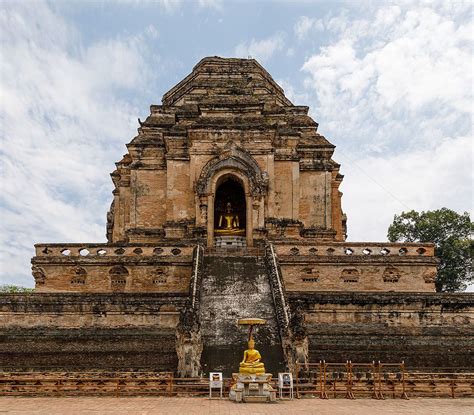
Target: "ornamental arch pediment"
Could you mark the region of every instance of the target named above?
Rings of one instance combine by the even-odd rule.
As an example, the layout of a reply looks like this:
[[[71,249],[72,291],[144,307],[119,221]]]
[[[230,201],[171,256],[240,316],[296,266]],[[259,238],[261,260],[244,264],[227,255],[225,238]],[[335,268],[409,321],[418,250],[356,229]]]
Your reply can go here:
[[[196,183],[196,191],[199,196],[205,196],[212,193],[212,179],[220,172],[224,170],[229,171],[234,171],[244,176],[248,179],[249,188],[248,191],[252,196],[257,197],[265,195],[268,187],[268,174],[262,171],[256,160],[246,151],[233,145],[226,148],[217,156],[208,161],[201,171],[199,178]]]

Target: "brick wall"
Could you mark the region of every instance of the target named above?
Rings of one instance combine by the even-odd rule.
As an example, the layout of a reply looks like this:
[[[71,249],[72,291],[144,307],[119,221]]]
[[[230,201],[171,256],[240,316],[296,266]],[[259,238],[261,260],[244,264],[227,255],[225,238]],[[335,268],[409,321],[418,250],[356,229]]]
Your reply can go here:
[[[474,353],[474,294],[400,293],[326,293],[316,292],[312,293],[292,292],[289,296],[292,308],[301,310],[304,317],[304,326],[309,342],[309,361],[316,362],[323,360],[334,362],[343,362],[350,360],[357,362],[370,362],[379,360],[385,362],[398,362],[404,360],[409,369],[420,368],[460,370],[472,369],[472,357]]]
[[[179,319],[179,311],[183,307],[186,297],[174,295],[152,294],[138,296],[130,294],[55,294],[0,295],[0,368],[5,369],[44,369],[73,370],[88,369],[132,369],[175,370],[177,366],[177,357],[175,347],[175,329]]]

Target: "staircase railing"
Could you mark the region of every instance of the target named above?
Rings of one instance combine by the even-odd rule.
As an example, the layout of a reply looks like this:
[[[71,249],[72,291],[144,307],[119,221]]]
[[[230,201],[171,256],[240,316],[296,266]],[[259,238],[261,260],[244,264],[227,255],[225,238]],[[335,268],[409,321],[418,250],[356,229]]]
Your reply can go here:
[[[275,252],[272,244],[268,244],[266,247],[266,252],[265,259],[272,290],[273,298],[280,330],[284,330],[285,336],[289,328],[290,316],[288,302],[280,270]]]
[[[296,358],[292,340],[292,333],[290,327],[290,311],[282,277],[276,254],[272,244],[266,244],[265,261],[270,282],[280,336],[283,352],[287,366],[290,371],[294,370]]]
[[[203,344],[201,339],[199,310],[200,312],[200,289],[202,282],[202,272],[204,253],[204,248],[199,244],[194,248],[193,257],[192,274],[189,287],[189,297],[184,308],[181,312],[180,319],[177,329],[176,334],[177,339],[176,344],[176,349],[178,357],[178,372],[181,377],[190,377],[199,376],[201,369],[201,364],[200,362]]]
[[[266,245],[266,253],[265,257],[267,269],[271,285],[277,319],[280,330],[280,335],[283,351],[288,369],[294,373],[297,364],[306,364],[308,357],[308,341],[304,328],[302,324],[301,313],[298,309],[290,311],[289,303],[287,297],[283,279],[277,256],[272,244]]]
[[[193,262],[192,275],[190,283],[191,304],[191,308],[198,312],[199,310],[199,292],[198,288],[200,287],[202,280],[202,269],[204,253],[204,249],[199,243],[195,249],[193,257]]]

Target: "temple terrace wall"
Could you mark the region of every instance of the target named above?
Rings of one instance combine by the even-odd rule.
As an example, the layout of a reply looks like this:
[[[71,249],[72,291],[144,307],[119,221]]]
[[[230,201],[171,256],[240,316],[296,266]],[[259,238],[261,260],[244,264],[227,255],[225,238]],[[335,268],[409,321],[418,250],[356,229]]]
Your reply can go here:
[[[323,360],[331,362],[344,362],[349,359],[355,362],[370,362],[374,361],[393,362],[405,361],[407,368],[425,370],[429,368],[439,371],[444,370],[472,370],[472,357],[474,353],[474,303],[472,294],[408,293],[383,293],[289,292],[288,294],[293,313],[300,316],[300,327],[293,327],[294,331],[306,334],[309,344],[309,361],[316,362]]]
[[[176,327],[187,296],[155,293],[74,294],[56,293],[33,293],[29,294],[0,295],[0,366],[6,369],[65,369],[69,370],[92,369],[124,369],[177,370],[176,339]],[[474,326],[474,305],[471,294],[300,292],[287,292],[293,316],[291,326],[296,336],[308,338],[309,351],[308,360],[315,363],[321,360],[336,362],[370,362],[374,361],[394,362],[405,361],[408,368],[463,370],[472,366]]]
[[[376,291],[433,292],[438,260],[434,257],[434,244],[405,244],[346,242],[319,242],[283,241],[273,240],[285,286],[287,291]],[[124,245],[110,244],[36,244],[36,256],[32,260],[37,292],[142,292],[187,293],[191,276],[193,244],[143,244]]]
[[[178,363],[175,344],[176,340],[176,326],[179,320],[180,309],[184,306],[187,295],[152,294],[140,295],[115,293],[111,294],[91,294],[34,293],[27,295],[0,295],[0,367],[5,370],[12,369],[80,370],[93,369],[123,370],[145,368],[160,371],[175,370]]]

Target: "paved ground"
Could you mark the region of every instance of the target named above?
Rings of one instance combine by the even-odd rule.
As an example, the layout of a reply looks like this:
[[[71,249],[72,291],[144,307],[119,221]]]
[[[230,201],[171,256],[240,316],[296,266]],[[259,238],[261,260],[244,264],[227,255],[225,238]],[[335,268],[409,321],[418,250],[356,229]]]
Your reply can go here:
[[[389,400],[381,401],[366,399],[360,399],[353,401],[342,399],[325,400],[315,399],[305,399],[290,401],[280,401],[274,404],[236,404],[227,400],[210,400],[203,398],[130,397],[126,398],[90,397],[50,398],[0,397],[0,415],[6,414],[11,415],[96,415],[100,414],[109,415],[175,415],[195,415],[199,414],[220,415],[327,415],[376,415],[380,414],[437,415],[474,415],[474,399],[441,399],[413,398],[409,400]]]

